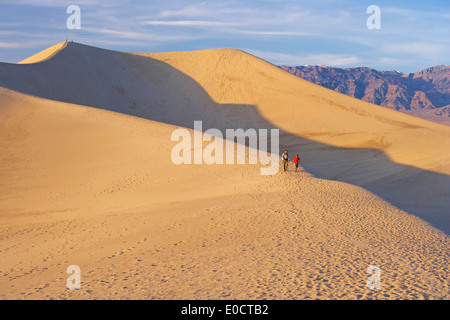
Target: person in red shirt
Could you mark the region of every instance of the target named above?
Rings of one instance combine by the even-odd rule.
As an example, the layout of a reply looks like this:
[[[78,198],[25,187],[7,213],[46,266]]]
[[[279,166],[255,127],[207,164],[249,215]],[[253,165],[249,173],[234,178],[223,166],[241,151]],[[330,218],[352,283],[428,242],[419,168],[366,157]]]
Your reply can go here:
[[[295,165],[295,172],[297,172],[298,167],[300,159],[298,155],[298,154],[294,157],[293,162]]]

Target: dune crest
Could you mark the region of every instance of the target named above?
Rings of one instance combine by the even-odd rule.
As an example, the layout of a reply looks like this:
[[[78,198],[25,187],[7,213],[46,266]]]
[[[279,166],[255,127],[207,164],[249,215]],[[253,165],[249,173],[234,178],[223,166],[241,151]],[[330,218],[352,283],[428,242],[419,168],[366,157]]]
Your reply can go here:
[[[52,46],[40,52],[21,61],[17,63],[20,64],[30,64],[42,62],[50,59],[59,52],[66,47],[68,42],[65,41]]]

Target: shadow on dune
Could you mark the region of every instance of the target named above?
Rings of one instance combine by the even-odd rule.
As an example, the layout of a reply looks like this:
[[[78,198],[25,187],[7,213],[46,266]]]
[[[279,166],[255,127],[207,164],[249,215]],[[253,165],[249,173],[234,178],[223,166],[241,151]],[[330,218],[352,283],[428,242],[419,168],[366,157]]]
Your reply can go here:
[[[256,107],[252,105],[220,104],[214,102],[205,90],[193,79],[166,63],[151,58],[95,48],[70,42],[67,47],[51,59],[37,64],[23,65],[0,63],[0,86],[23,93],[54,100],[104,109],[193,129],[194,120],[203,120],[203,130],[214,128],[220,129],[224,134],[226,128],[233,129],[271,129],[277,127],[261,116]],[[450,235],[450,220],[448,216],[448,200],[450,196],[450,176],[392,162],[383,152],[373,149],[352,149],[335,147],[280,130],[280,148],[289,150],[291,154],[300,153],[302,160],[302,165],[317,177],[345,182],[362,187],[404,210],[419,217]]]

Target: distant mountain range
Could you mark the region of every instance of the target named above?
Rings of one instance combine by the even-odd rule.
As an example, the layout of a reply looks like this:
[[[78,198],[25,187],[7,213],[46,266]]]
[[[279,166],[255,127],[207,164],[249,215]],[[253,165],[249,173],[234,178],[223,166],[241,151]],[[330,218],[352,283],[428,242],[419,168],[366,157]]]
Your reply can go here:
[[[446,121],[450,120],[450,66],[437,65],[414,73],[403,74],[397,71],[379,71],[366,67],[348,68],[342,69],[320,65],[318,66],[281,66],[280,68],[304,79],[333,90],[374,104],[425,118],[441,118]]]

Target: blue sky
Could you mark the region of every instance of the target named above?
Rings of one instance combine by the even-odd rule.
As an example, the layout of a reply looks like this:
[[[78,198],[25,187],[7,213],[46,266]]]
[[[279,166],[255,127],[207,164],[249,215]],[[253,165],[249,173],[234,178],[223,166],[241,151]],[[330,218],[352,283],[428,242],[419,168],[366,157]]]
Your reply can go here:
[[[213,48],[235,48],[244,50],[278,65],[315,65],[322,64],[338,67],[366,66],[380,70],[398,70],[404,72],[413,72],[439,64],[450,65],[450,0],[418,1],[341,0],[293,1],[266,0],[254,1],[233,0],[217,1],[190,1],[88,0],[73,1],[57,0],[20,0],[6,1],[0,0],[0,61],[15,63],[66,38],[89,45],[116,50],[136,52],[154,52],[195,50]],[[381,10],[381,30],[369,30],[365,24],[370,15],[365,11],[369,5],[378,5]],[[67,7],[73,4],[81,8],[81,29],[69,30],[65,24],[70,15],[66,11]]]

